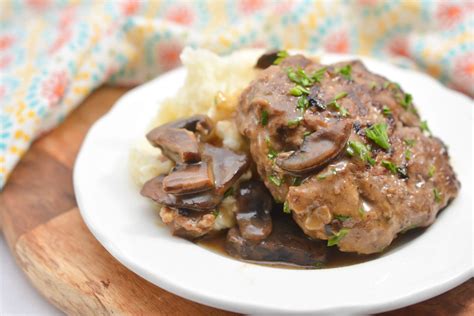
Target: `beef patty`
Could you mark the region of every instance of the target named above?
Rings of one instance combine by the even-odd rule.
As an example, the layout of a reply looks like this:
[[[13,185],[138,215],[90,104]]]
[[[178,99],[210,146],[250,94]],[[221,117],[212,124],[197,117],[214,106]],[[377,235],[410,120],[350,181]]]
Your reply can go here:
[[[329,245],[336,245],[343,251],[367,254],[379,252],[389,245],[397,234],[412,228],[428,226],[435,220],[436,214],[456,196],[460,185],[450,164],[446,147],[439,139],[431,135],[426,123],[421,121],[410,96],[395,83],[368,71],[359,60],[324,66],[300,55],[285,58],[279,65],[273,65],[261,71],[255,80],[242,92],[236,118],[240,132],[250,140],[250,150],[259,174],[276,201],[285,203],[285,210],[291,211],[294,219],[306,234],[313,238],[327,240]]]

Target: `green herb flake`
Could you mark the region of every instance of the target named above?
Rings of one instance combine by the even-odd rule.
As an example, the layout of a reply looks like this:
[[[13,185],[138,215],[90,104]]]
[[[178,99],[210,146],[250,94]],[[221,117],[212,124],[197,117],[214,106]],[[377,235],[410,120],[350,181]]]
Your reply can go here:
[[[297,118],[290,120],[287,122],[287,126],[291,128],[294,127],[298,126],[299,124],[303,119],[303,117],[297,117]]]
[[[339,93],[334,97],[333,101],[334,100],[338,100],[347,96],[348,94],[348,93],[344,91]]]
[[[390,145],[388,136],[387,131],[387,124],[385,123],[377,123],[368,128],[365,129],[366,135],[367,137],[375,143],[382,148],[386,150],[390,149]]]
[[[289,56],[288,52],[286,50],[282,50],[277,53],[277,59],[272,63],[275,65],[279,65],[285,58]]]
[[[397,168],[395,164],[390,161],[386,160],[382,160],[381,162],[382,166],[389,170],[392,174],[397,174]]]
[[[360,142],[356,141],[349,141],[347,146],[346,151],[350,156],[355,156],[359,157],[362,161],[368,163],[373,166],[375,164],[375,160],[372,158],[371,153],[367,146]]]
[[[335,215],[334,217],[338,220],[342,222],[346,221],[347,220],[351,219],[351,216],[345,215]]]
[[[294,96],[301,96],[305,94],[307,95],[311,92],[306,88],[300,85],[295,85],[297,86],[292,87],[289,91],[290,94]]]
[[[392,113],[390,109],[390,108],[385,105],[384,105],[382,109],[382,112],[384,116],[388,116],[392,115]]]
[[[293,177],[292,181],[292,185],[295,186],[299,186],[301,183],[303,179],[304,178],[298,177]]]
[[[310,131],[305,131],[303,134],[304,137],[306,137],[312,134],[312,132]]]
[[[275,175],[270,175],[269,177],[269,181],[273,184],[279,187],[283,182],[283,180],[279,177]]]
[[[215,218],[217,218],[219,214],[219,211],[217,210],[213,210],[212,214],[213,214]]]
[[[387,81],[385,83],[384,81],[383,88],[385,89],[389,87],[391,83],[392,82]]]
[[[297,108],[303,111],[303,112],[307,109],[309,105],[309,101],[308,100],[305,96],[302,96],[298,98],[297,104]]]
[[[342,117],[347,117],[349,115],[349,111],[345,108],[344,107],[340,107],[339,112]]]
[[[358,211],[360,216],[363,218],[365,217],[365,212],[363,208],[361,207],[359,207]]]
[[[266,126],[268,123],[268,112],[266,110],[262,110],[261,115],[261,122],[260,122],[262,126]]]
[[[337,174],[337,170],[335,168],[331,168],[327,173],[323,174],[319,174],[316,178],[319,180],[323,180],[327,178],[327,177],[331,175],[335,175]]]
[[[434,165],[430,165],[428,172],[428,177],[431,178],[435,175],[436,169]]]
[[[327,174],[320,174],[319,176],[318,174],[316,178],[319,180],[323,180],[327,178]]]
[[[267,155],[267,156],[270,160],[274,160],[277,157],[278,153],[277,151],[272,148],[269,148]]]
[[[296,70],[291,67],[287,69],[287,75],[290,80],[295,83],[304,87],[308,87],[312,86],[315,82],[313,78],[307,75],[305,71],[301,68],[299,68]]]
[[[411,160],[412,156],[412,151],[410,149],[406,149],[404,153],[405,159],[407,160]]]
[[[426,120],[425,120],[420,123],[420,128],[422,132],[428,132],[426,133],[431,134],[431,131]]]
[[[414,139],[405,139],[403,140],[405,144],[409,147],[413,147],[416,143],[416,140]]]
[[[340,92],[325,106],[333,106],[337,109],[341,116],[345,117],[346,116],[349,114],[349,111],[341,106],[337,101],[347,96],[349,94],[346,92]]]
[[[345,79],[350,80],[353,78],[351,76],[352,68],[350,64],[348,64],[338,70],[338,71]]]
[[[318,82],[320,83],[324,77],[325,72],[326,74],[327,68],[328,67],[324,67],[314,72],[311,77],[312,78],[314,82]]]
[[[403,98],[400,101],[400,103],[404,109],[408,109],[411,104],[413,99],[411,94],[405,94]]]
[[[327,246],[332,246],[336,245],[349,233],[349,229],[345,228],[343,228],[336,233],[328,239]]]
[[[377,83],[374,81],[372,81],[369,85],[369,89],[373,90],[377,87]]]
[[[291,209],[290,209],[288,201],[285,201],[283,205],[283,212],[287,214],[291,214]]]
[[[441,196],[442,195],[440,191],[436,188],[433,189],[434,199],[436,203],[440,203],[442,199]]]

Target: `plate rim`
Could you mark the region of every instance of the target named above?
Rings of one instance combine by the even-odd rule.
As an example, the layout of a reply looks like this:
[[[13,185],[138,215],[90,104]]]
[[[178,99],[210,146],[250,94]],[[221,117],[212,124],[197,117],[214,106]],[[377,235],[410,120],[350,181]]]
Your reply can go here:
[[[148,271],[144,271],[119,250],[112,242],[109,242],[107,237],[102,234],[101,230],[96,227],[93,221],[84,210],[82,191],[79,184],[81,177],[78,166],[82,162],[83,149],[90,140],[94,134],[94,131],[111,118],[119,108],[119,104],[125,99],[145,88],[154,84],[154,82],[184,71],[184,67],[179,67],[129,91],[116,101],[112,109],[94,123],[85,137],[78,154],[74,165],[73,176],[73,183],[79,210],[81,215],[90,231],[106,250],[123,265],[135,273],[161,288],[177,295],[198,303],[236,312],[246,313],[250,311],[259,312],[284,313],[295,312],[293,309],[289,310],[285,310],[280,307],[276,309],[269,307],[263,307],[257,304],[242,304],[240,301],[237,306],[235,302],[216,299],[217,298],[190,291],[183,287],[174,283],[166,278],[161,278],[151,275]],[[317,312],[328,313],[355,312],[359,311],[372,313],[385,311],[403,307],[409,305],[425,300],[449,290],[460,284],[473,276],[473,268],[471,262],[471,267],[447,280],[443,283],[439,283],[435,286],[416,291],[385,302],[372,304],[365,304],[356,306],[340,304],[342,305],[334,308],[318,309]],[[408,69],[402,69],[405,71],[412,72],[418,75],[422,75],[435,82],[440,86],[452,93],[455,93],[469,100],[467,97],[456,91],[450,90],[439,83],[432,78],[425,74]],[[374,60],[364,56],[325,54],[346,58],[360,58],[364,60]],[[314,309],[298,310],[299,313],[315,313]],[[396,67],[395,65],[384,63],[391,66]],[[383,61],[375,60],[379,63]]]

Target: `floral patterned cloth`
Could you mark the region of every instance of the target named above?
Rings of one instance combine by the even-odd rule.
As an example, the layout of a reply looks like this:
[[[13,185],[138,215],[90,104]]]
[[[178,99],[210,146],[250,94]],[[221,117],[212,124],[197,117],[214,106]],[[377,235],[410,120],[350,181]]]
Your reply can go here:
[[[136,85],[179,65],[179,53],[185,45],[204,47],[223,54],[244,47],[262,47],[293,48],[368,55],[383,59],[390,58],[399,63],[424,70],[448,86],[473,96],[474,54],[474,1],[358,0],[296,1],[282,0],[198,0],[194,1],[158,0],[143,1],[131,0],[116,1],[108,0],[71,1],[63,0],[0,0],[0,98],[1,102],[0,123],[0,189],[4,184],[8,175],[35,137],[56,125],[94,89],[104,83],[127,85]]]

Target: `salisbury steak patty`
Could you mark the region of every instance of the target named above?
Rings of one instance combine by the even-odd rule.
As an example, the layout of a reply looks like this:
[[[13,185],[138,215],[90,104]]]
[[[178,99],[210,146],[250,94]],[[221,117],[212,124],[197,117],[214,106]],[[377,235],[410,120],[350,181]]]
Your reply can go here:
[[[440,140],[431,136],[425,122],[421,122],[410,95],[403,92],[398,85],[368,71],[360,61],[347,62],[324,66],[302,56],[286,57],[279,65],[273,65],[262,71],[242,94],[236,119],[240,132],[250,140],[250,149],[260,175],[275,199],[285,203],[285,210],[292,211],[294,219],[308,236],[319,239],[327,239],[329,245],[337,245],[341,250],[368,254],[381,251],[392,242],[398,233],[412,228],[431,225],[440,209],[456,196],[460,185],[450,165],[446,148]]]

